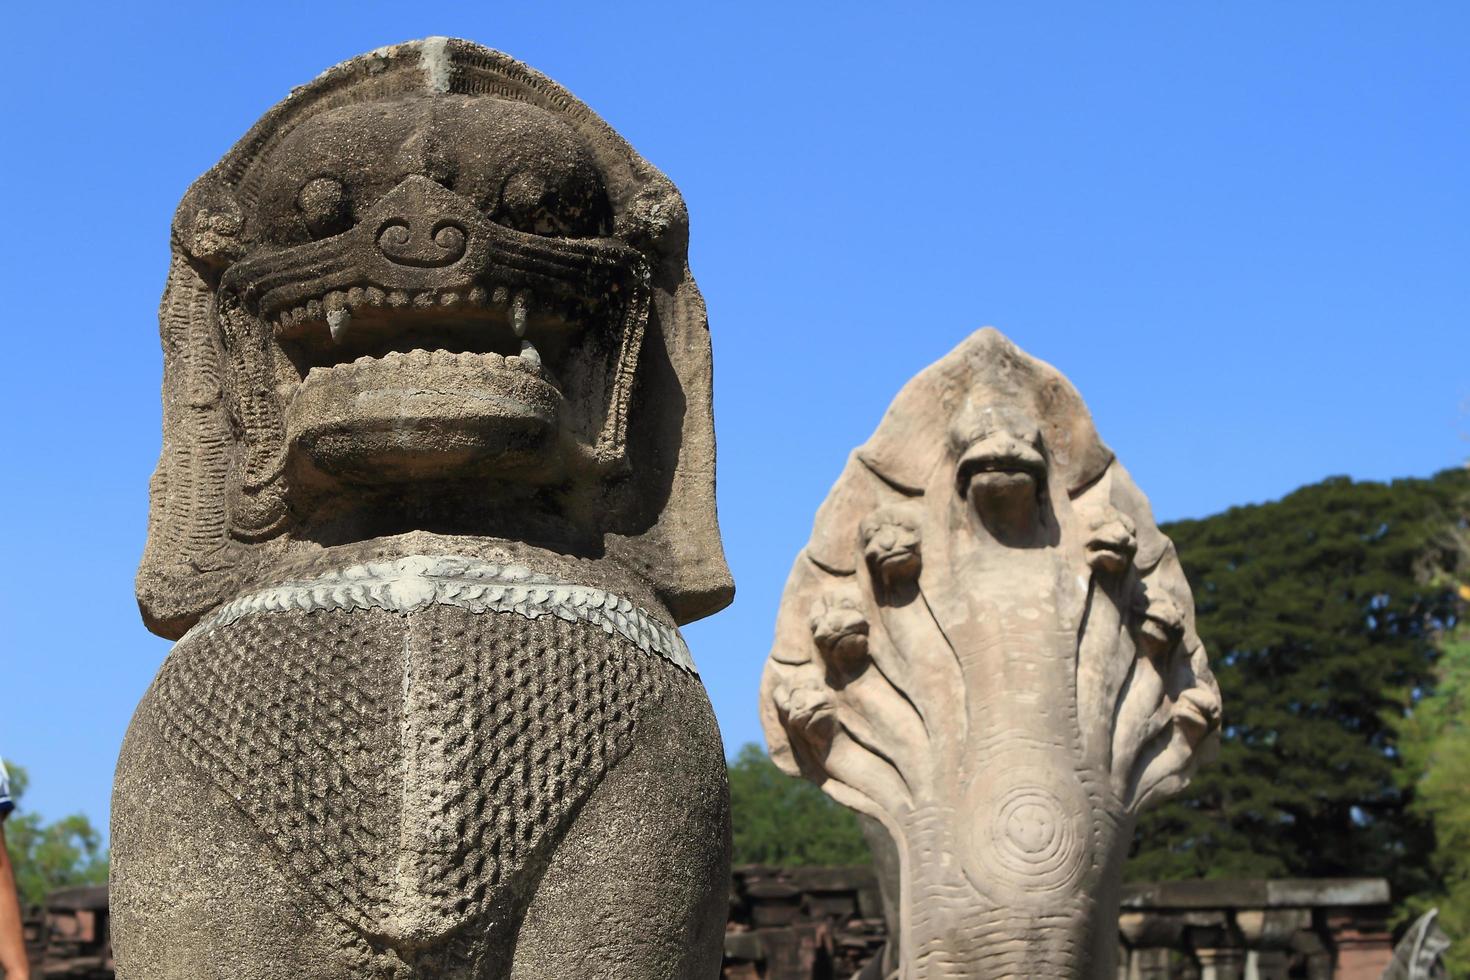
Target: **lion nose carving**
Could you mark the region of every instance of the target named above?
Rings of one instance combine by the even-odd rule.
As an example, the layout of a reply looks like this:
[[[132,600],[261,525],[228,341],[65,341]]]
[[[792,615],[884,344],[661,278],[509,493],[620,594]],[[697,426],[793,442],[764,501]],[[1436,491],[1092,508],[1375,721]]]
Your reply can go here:
[[[440,267],[452,264],[465,254],[466,234],[464,228],[452,220],[441,220],[431,226],[421,218],[390,221],[385,223],[378,233],[377,247],[385,257],[396,264],[419,267]]]
[[[407,178],[382,199],[375,209],[379,218],[375,241],[377,252],[394,265],[418,268],[442,268],[458,262],[466,253],[469,238],[468,225],[470,221],[464,213],[468,205],[459,196],[426,177],[414,175]]]

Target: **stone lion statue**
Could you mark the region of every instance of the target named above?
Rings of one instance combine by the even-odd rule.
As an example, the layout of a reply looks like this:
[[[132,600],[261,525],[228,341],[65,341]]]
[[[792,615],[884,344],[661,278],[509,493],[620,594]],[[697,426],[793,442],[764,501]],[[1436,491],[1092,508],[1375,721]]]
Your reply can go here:
[[[723,750],[710,706],[677,626],[720,610],[734,595],[715,518],[710,346],[703,303],[687,268],[687,215],[678,191],[585,106],[556,84],[504,55],[461,40],[433,39],[373,51],[329,70],[270,110],[185,196],[172,225],[172,262],[159,315],[164,356],[164,434],[137,593],[147,627],[177,642],[136,712],[119,759],[113,805],[113,917],[120,979],[705,977],[717,974],[727,895],[729,824]]]

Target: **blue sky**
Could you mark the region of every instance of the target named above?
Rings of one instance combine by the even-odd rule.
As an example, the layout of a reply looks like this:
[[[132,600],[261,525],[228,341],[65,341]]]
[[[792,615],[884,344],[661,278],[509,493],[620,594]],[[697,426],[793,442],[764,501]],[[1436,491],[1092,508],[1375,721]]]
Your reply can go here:
[[[160,433],[156,308],[166,270],[168,221],[180,195],[271,104],[330,64],[382,44],[435,34],[461,35],[515,55],[560,81],[600,113],[684,191],[692,216],[691,262],[709,305],[716,359],[721,521],[739,592],[734,607],[687,631],[730,747],[759,738],[755,694],[783,579],[849,449],[866,438],[899,385],[979,326],[992,324],[1069,375],[1091,406],[1101,431],[1165,518],[1201,516],[1338,473],[1368,479],[1427,474],[1465,460],[1470,417],[1470,4],[1376,4],[1336,2],[1163,4],[474,3],[24,4],[7,11],[9,73],[3,96],[7,356],[0,360],[7,556],[1,569],[0,750],[32,769],[31,806],[53,817],[78,809],[105,820],[113,760],[130,714],[168,648],[140,624],[131,591]]]

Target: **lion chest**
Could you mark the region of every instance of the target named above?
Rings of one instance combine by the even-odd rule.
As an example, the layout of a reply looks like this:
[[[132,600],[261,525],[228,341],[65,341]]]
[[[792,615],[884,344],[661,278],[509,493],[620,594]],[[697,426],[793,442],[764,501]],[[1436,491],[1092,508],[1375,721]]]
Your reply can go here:
[[[288,868],[336,914],[364,933],[412,943],[430,943],[472,919],[511,914],[531,870],[543,860],[587,796],[628,749],[640,716],[659,700],[677,666],[617,633],[581,619],[471,610],[458,605],[430,603],[406,612],[382,608],[285,609],[259,612],[188,635],[174,648],[149,694],[161,735],[234,800]]]

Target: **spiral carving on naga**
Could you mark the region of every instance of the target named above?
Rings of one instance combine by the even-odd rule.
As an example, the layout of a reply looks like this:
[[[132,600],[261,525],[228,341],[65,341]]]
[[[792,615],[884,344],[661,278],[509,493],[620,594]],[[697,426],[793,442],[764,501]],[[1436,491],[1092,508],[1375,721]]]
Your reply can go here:
[[[1083,787],[1073,779],[1039,779],[1035,773],[1056,771],[1045,759],[1019,755],[1008,760],[994,782],[977,784],[960,807],[970,825],[961,838],[962,862],[973,885],[982,892],[991,891],[994,882],[1004,883],[1006,893],[995,897],[1013,902],[1049,901],[1054,893],[1075,884],[1089,869],[1091,846],[1089,808]]]
[[[1100,439],[1078,394],[1061,375],[987,328],[905,385],[870,440],[856,451],[823,506],[788,582],[762,687],[762,717],[774,762],[878,823],[900,851],[903,880],[898,883],[903,977],[1007,975],[981,941],[1021,943],[1057,976],[1103,976],[1113,955],[1107,905],[1139,809],[1182,788],[1220,719],[1219,694],[1194,626],[1192,599],[1172,545],[1154,523],[1147,502]]]

